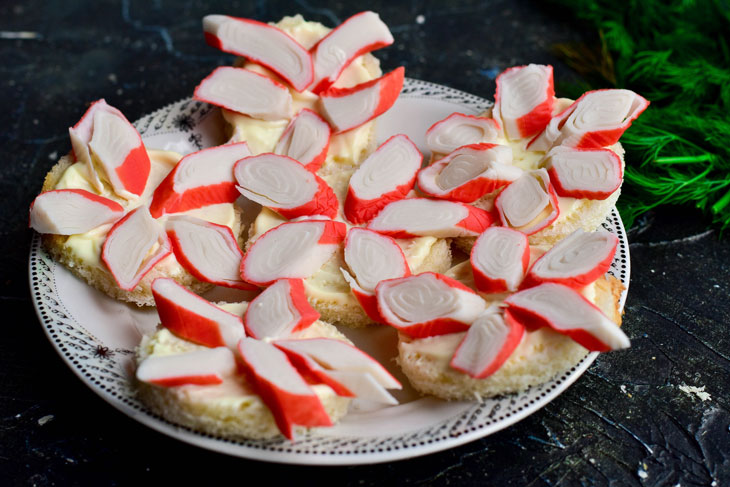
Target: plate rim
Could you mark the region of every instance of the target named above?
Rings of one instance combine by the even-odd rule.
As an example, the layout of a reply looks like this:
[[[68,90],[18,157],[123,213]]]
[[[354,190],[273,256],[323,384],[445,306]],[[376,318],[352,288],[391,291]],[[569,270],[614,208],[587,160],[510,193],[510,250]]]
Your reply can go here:
[[[537,391],[549,385],[537,399],[518,409],[505,418],[451,436],[421,441],[417,444],[401,447],[397,445],[376,451],[354,452],[297,452],[292,448],[276,450],[269,449],[267,440],[244,440],[248,443],[261,443],[259,447],[243,444],[239,441],[217,437],[175,424],[149,410],[142,410],[92,376],[79,362],[73,358],[64,344],[58,337],[58,333],[64,333],[63,327],[72,325],[54,320],[51,312],[43,302],[38,275],[38,265],[46,265],[51,276],[58,263],[49,256],[42,247],[40,234],[34,232],[29,254],[28,276],[33,306],[47,338],[64,362],[85,385],[120,412],[154,430],[192,445],[238,457],[275,463],[303,465],[354,465],[380,463],[416,457],[450,449],[495,433],[510,426],[541,409],[558,396],[583,375],[598,356],[598,352],[591,352],[567,372],[543,384],[531,387],[527,391]],[[463,109],[468,107],[476,110],[489,108],[493,103],[487,99],[456,89],[426,81],[407,78],[400,96],[405,95],[410,98],[434,98],[436,93],[441,96],[440,100],[450,102]],[[627,235],[618,211],[613,206],[607,219],[617,230],[621,255],[621,268],[616,269],[625,288],[621,296],[620,309],[624,307],[630,280],[630,259]],[[166,105],[143,116],[133,123],[136,127],[148,121],[148,127],[155,118],[169,113],[177,106],[190,103],[192,99],[186,98]],[[79,323],[80,331],[88,333]],[[211,111],[209,108],[201,118]],[[610,229],[604,221],[604,227]],[[508,398],[515,395],[502,396]],[[395,437],[406,435],[402,433]]]

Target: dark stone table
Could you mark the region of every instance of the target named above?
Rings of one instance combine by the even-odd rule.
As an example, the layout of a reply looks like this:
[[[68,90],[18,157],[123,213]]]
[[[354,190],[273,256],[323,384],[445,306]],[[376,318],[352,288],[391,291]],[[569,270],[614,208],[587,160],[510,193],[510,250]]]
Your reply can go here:
[[[30,231],[26,228],[28,206],[55,160],[70,149],[66,128],[76,122],[87,102],[103,97],[133,120],[153,109],[190,95],[195,84],[216,66],[232,60],[204,44],[199,20],[206,13],[226,13],[269,21],[295,11],[332,26],[361,8],[356,3],[300,1],[267,2],[145,1],[48,2],[11,0],[0,3],[0,146],[3,168],[0,177],[2,195],[0,260],[3,313],[7,318],[0,341],[0,485],[146,485],[158,480],[172,486],[185,481],[224,478],[238,482],[252,481],[255,474],[265,474],[266,481],[308,484],[361,485],[657,485],[730,485],[730,309],[730,241],[709,230],[698,212],[670,207],[646,216],[630,234],[633,273],[624,321],[633,348],[601,356],[582,378],[548,406],[509,429],[454,449],[410,460],[364,467],[317,468],[267,464],[233,458],[189,446],[154,432],[119,413],[84,386],[62,362],[45,337],[33,310],[26,276]],[[493,96],[495,75],[508,66],[533,62],[554,64],[557,83],[575,81],[575,76],[549,53],[553,43],[590,38],[590,33],[565,20],[566,13],[527,2],[377,2],[367,4],[385,19],[397,40],[395,45],[378,53],[385,70],[404,64],[408,76],[444,84],[486,97]]]

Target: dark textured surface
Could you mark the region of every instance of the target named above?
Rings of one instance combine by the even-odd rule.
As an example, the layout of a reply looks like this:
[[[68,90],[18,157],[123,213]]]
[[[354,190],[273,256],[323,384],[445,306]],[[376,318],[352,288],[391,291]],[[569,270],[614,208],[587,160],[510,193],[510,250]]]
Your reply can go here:
[[[266,481],[363,485],[397,484],[414,485],[730,485],[730,303],[730,243],[705,230],[705,222],[692,210],[665,209],[646,218],[631,234],[632,280],[624,321],[633,348],[600,357],[581,379],[547,407],[507,430],[452,450],[402,462],[365,467],[338,468],[278,466],[232,458],[191,447],[151,431],[113,409],[82,384],[62,362],[44,336],[33,310],[26,279],[28,246],[27,209],[52,163],[69,149],[66,128],[76,122],[88,102],[103,96],[131,119],[189,95],[196,83],[216,66],[232,59],[203,44],[199,19],[206,13],[227,13],[269,21],[297,11],[331,26],[360,9],[356,6],[307,2],[163,2],[151,0],[127,2],[3,2],[0,6],[0,148],[4,165],[0,175],[2,236],[0,257],[2,300],[6,317],[0,348],[0,485],[142,485],[157,479],[172,484],[187,480],[222,477],[248,483],[261,473]],[[397,44],[377,54],[386,70],[405,64],[409,76],[452,86],[487,98],[493,94],[495,75],[509,65],[538,62],[555,64],[557,81],[570,81],[573,75],[548,52],[551,43],[585,38],[579,27],[561,20],[566,15],[526,2],[451,2],[370,3],[367,7],[379,12],[394,32]],[[684,386],[705,387],[706,400],[679,388]]]

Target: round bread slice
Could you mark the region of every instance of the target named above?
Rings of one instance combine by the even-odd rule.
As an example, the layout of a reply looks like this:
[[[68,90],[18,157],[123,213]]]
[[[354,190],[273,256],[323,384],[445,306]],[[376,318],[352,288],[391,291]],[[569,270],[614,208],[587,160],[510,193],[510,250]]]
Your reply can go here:
[[[43,234],[41,238],[42,244],[46,251],[58,262],[67,268],[75,275],[94,287],[113,298],[141,306],[155,306],[151,291],[151,284],[157,277],[169,277],[198,294],[212,288],[212,284],[199,281],[181,266],[177,262],[172,253],[163,259],[151,270],[147,273],[132,291],[125,291],[120,288],[107,268],[99,259],[91,260],[82,258],[73,252],[65,245],[70,236]],[[67,169],[74,163],[70,155],[66,155],[55,164],[47,174],[41,192],[53,190],[57,186]],[[239,245],[243,243],[242,232],[242,210],[234,205],[234,222],[232,230],[239,240]],[[110,225],[106,225],[92,231],[102,243],[104,234],[109,230]]]
[[[450,368],[449,362],[465,333],[459,333],[415,340],[403,334],[399,335],[398,362],[413,387],[423,394],[430,394],[443,399],[474,399],[524,391],[529,387],[543,383],[570,370],[589,352],[568,337],[544,327],[534,331],[525,333],[525,337],[506,362],[492,375],[484,379],[476,379]],[[595,296],[593,301],[610,319],[620,326],[621,316],[619,301],[623,286],[619,280],[607,274],[594,283]]]
[[[280,433],[270,410],[256,393],[243,374],[226,377],[221,385],[187,385],[172,387],[163,387],[137,381],[137,393],[140,400],[156,413],[171,422],[219,437],[235,439],[266,439],[278,437]],[[144,336],[136,352],[137,364],[149,356],[159,356],[183,353],[205,348],[177,337],[164,327],[152,334]],[[337,396],[328,385],[319,384],[310,386],[320,400],[333,423],[342,418],[347,412],[351,399]],[[309,327],[293,335],[292,338],[328,337],[352,343],[332,325],[318,320]]]

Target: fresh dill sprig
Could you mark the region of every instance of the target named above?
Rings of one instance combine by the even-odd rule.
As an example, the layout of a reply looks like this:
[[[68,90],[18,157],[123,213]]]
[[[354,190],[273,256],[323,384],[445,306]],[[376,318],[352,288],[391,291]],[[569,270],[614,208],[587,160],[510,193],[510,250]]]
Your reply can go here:
[[[620,139],[626,150],[625,184],[619,206],[625,224],[630,227],[637,216],[662,204],[690,204],[704,211],[722,230],[730,225],[730,37],[730,5],[722,0],[630,0],[623,2],[610,2],[606,0],[552,0],[572,10],[577,18],[594,26],[598,34],[596,46],[565,44],[555,46],[556,52],[585,79],[590,88],[618,87],[632,89],[653,102]],[[577,94],[568,89],[566,95]]]

